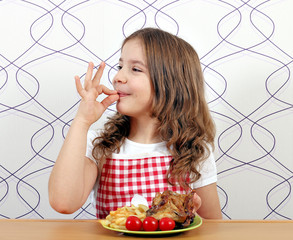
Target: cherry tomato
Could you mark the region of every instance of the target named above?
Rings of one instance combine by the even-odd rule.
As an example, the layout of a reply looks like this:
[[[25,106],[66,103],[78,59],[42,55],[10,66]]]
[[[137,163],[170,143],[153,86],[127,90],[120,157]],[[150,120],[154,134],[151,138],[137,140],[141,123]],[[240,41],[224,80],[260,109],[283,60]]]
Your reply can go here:
[[[158,230],[158,220],[153,217],[146,217],[143,222],[143,229],[146,231],[154,231]]]
[[[140,219],[138,217],[134,216],[129,216],[126,221],[125,225],[128,230],[133,231],[140,231],[142,228],[142,223]]]
[[[162,218],[159,222],[159,226],[160,230],[165,231],[169,230],[173,230],[175,227],[175,221],[173,219],[166,217]]]

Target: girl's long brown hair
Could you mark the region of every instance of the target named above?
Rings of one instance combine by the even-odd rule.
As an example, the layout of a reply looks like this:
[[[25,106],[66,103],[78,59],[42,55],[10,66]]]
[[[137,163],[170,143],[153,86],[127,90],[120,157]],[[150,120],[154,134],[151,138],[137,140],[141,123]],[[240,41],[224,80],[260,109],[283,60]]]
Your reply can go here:
[[[215,127],[209,111],[204,92],[204,79],[198,55],[191,45],[182,39],[160,29],[146,28],[135,32],[125,39],[121,47],[128,41],[135,38],[140,39],[144,47],[149,72],[154,92],[154,96],[152,106],[152,117],[157,118],[160,124],[158,129],[158,133],[162,140],[166,142],[168,148],[173,158],[171,162],[167,177],[170,184],[178,183],[183,187],[187,189],[190,183],[197,181],[200,177],[199,164],[209,156],[210,152],[209,145],[214,147],[213,143],[215,134]],[[105,124],[105,128],[99,137],[94,140],[94,144],[93,155],[98,163],[102,156],[111,156],[112,151],[119,151],[120,147],[129,133],[130,125],[130,120],[127,116],[117,113]]]

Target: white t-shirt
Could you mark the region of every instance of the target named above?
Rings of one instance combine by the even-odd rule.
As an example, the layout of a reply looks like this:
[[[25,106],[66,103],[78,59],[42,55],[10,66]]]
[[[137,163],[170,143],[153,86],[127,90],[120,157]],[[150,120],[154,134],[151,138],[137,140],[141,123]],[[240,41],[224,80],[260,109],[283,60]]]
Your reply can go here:
[[[133,158],[139,158],[157,156],[165,156],[170,154],[166,146],[165,142],[156,143],[152,144],[143,144],[134,142],[128,139],[127,138],[122,146],[121,146],[119,154],[115,153],[112,154],[112,158],[126,159]],[[215,160],[213,153],[211,152],[210,156],[204,161],[200,165],[198,169],[201,174],[201,178],[197,181],[191,184],[191,188],[194,189],[198,188],[217,182],[217,172]],[[92,160],[95,161],[92,155],[92,150],[93,148],[92,141],[98,136],[99,132],[91,130],[88,132],[87,143],[87,147],[86,156]]]

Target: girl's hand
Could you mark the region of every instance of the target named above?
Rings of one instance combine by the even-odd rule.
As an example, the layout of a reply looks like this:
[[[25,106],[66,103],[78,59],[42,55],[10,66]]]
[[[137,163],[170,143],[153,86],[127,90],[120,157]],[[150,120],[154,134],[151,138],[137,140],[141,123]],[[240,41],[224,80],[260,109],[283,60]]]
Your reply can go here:
[[[88,66],[87,72],[85,78],[84,86],[83,88],[79,77],[75,76],[76,89],[81,97],[82,98],[79,107],[77,114],[75,118],[85,123],[89,126],[98,120],[102,115],[107,108],[113,103],[119,99],[117,91],[108,89],[106,86],[100,84],[100,80],[102,76],[105,66],[104,62],[101,63],[98,70],[92,79],[94,65],[91,61]],[[100,102],[96,100],[101,93],[108,95],[107,97]]]
[[[193,198],[194,208],[193,210],[195,214],[197,210],[201,207],[201,203],[202,203],[201,199],[197,193],[194,193]]]

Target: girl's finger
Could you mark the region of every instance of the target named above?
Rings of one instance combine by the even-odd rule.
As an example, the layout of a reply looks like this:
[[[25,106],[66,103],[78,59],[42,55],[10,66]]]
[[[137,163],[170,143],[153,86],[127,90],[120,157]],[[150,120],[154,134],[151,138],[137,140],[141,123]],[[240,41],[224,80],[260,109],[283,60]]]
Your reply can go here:
[[[86,89],[91,86],[91,83],[93,71],[94,65],[92,62],[89,62],[88,67],[85,78],[84,86],[85,88]]]
[[[75,82],[77,91],[82,98],[82,93],[83,89],[80,79],[78,76],[75,76]]]
[[[112,90],[108,88],[104,85],[98,85],[97,88],[97,90],[99,94],[103,93],[107,95],[113,95],[117,94],[117,91],[116,90]]]
[[[119,99],[119,98],[118,94],[114,95],[111,95],[107,97],[104,99],[103,100],[101,103],[104,107],[105,110],[113,103]]]
[[[101,62],[99,67],[93,79],[93,86],[96,87],[100,84],[100,80],[102,76],[103,72],[105,68],[105,63],[103,62]]]
[[[194,212],[194,213],[199,209],[202,203],[201,199],[198,194],[194,193],[193,197],[194,209],[193,208]]]

